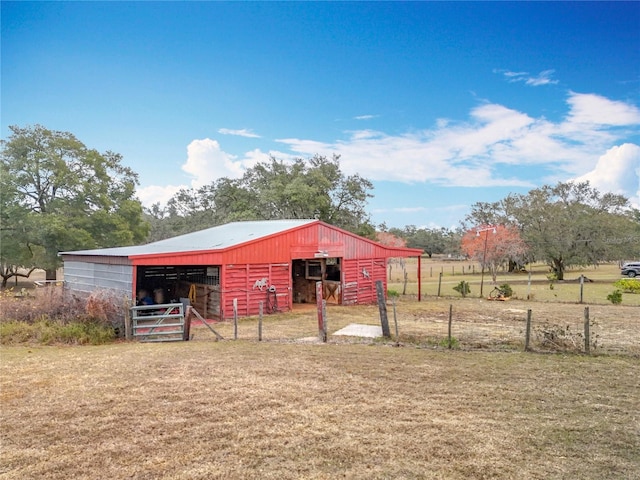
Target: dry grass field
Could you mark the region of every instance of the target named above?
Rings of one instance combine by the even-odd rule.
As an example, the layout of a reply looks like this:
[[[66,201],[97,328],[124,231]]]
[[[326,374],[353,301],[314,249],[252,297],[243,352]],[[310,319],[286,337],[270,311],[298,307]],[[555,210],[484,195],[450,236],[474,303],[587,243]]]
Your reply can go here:
[[[237,342],[230,321],[213,325],[226,339],[220,342],[202,325],[192,326],[192,341],[160,344],[122,343],[84,347],[20,345],[0,347],[0,479],[122,479],[302,478],[403,479],[640,479],[640,308],[630,300],[617,307],[600,301],[589,304],[593,338],[598,342],[590,356],[581,355],[584,305],[560,298],[495,302],[473,296],[463,299],[453,291],[440,298],[428,294],[420,303],[411,294],[395,301],[400,342],[342,337],[331,334],[350,323],[379,324],[377,306],[327,307],[329,343],[317,343],[317,319],[313,305],[301,306],[291,313],[264,317],[262,342],[257,341],[258,318],[240,319]],[[523,353],[526,311],[533,310],[532,353]],[[614,279],[612,270],[584,274],[609,287]],[[446,344],[449,309],[453,312],[452,332],[455,342],[450,351]],[[559,328],[567,334],[551,343],[540,334]],[[394,334],[394,312],[390,303],[389,316]],[[445,280],[459,282],[457,275]],[[430,289],[434,280],[424,279]]]
[[[490,478],[555,479],[640,478],[640,405],[637,374],[640,362],[634,357],[445,351],[374,344],[320,344],[238,341],[202,341],[161,344],[118,344],[96,347],[2,347],[0,371],[1,430],[0,479],[109,479],[314,478],[406,478],[481,479]]]

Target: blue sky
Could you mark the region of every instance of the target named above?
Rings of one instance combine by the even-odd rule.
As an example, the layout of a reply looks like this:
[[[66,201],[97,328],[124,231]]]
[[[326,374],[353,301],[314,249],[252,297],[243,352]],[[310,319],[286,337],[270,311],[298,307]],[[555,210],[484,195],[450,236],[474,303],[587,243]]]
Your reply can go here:
[[[636,2],[453,2],[415,3],[174,2],[2,2],[1,138],[7,138],[9,125],[41,124],[49,128],[72,132],[89,147],[118,152],[140,176],[139,198],[146,204],[166,200],[180,187],[199,186],[221,177],[234,177],[271,155],[286,161],[296,157],[339,154],[344,174],[358,173],[375,183],[368,209],[375,224],[456,227],[475,201],[495,201],[512,192],[523,193],[540,185],[585,178],[601,190],[624,194],[640,207],[640,3]]]

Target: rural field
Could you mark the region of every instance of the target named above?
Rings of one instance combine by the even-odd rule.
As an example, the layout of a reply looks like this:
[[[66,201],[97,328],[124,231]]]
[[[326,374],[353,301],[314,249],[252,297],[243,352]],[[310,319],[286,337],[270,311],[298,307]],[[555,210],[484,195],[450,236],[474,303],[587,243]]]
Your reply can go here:
[[[472,294],[465,299],[450,289],[440,297],[427,293],[420,303],[413,292],[388,304],[392,340],[333,336],[334,332],[351,323],[380,325],[377,306],[327,307],[328,343],[318,343],[317,315],[313,305],[302,305],[292,313],[264,316],[262,342],[257,342],[258,318],[240,319],[236,341],[231,321],[212,325],[225,339],[220,341],[203,325],[192,325],[190,342],[160,343],[119,342],[100,346],[3,345],[0,349],[0,479],[93,479],[97,478],[176,479],[244,478],[463,479],[640,479],[640,402],[638,376],[640,369],[640,310],[634,298],[616,306],[604,301],[579,304],[562,291],[569,281],[553,288],[560,297],[526,299],[526,283],[514,288],[518,297],[506,302],[489,301]],[[595,281],[584,288],[608,290],[616,279],[615,268],[583,272]],[[589,307],[592,355],[584,355],[584,307]],[[527,310],[532,312],[531,352],[523,352]],[[448,348],[448,319],[452,316],[452,349]],[[423,287],[433,288],[438,279],[424,279]],[[536,288],[549,290],[548,281],[540,279]],[[443,275],[444,280],[457,283],[459,275]],[[477,276],[464,275],[476,284]],[[400,336],[395,339],[395,318]],[[493,286],[485,276],[485,288]]]
[[[638,358],[627,356],[592,356],[435,350],[379,344],[230,341],[215,342],[199,331],[194,341],[159,344],[116,344],[94,347],[3,347],[0,378],[1,426],[0,478],[87,479],[103,478],[176,479],[245,478],[409,478],[640,479],[640,401],[638,397]]]

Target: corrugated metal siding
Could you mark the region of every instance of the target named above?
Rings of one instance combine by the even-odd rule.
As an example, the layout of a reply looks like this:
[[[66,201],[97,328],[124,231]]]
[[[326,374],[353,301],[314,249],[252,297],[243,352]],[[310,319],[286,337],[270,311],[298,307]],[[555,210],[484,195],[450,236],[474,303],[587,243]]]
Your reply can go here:
[[[84,292],[91,292],[97,289],[108,289],[120,291],[125,295],[130,296],[132,291],[133,275],[133,267],[128,265],[112,265],[99,263],[64,261],[64,271],[65,287],[73,291]]]
[[[345,260],[343,263],[343,290],[342,297],[344,305],[362,304],[377,303],[376,284],[376,280],[382,280],[383,284],[383,288],[386,293],[387,286],[386,263],[385,258],[375,258],[373,259],[365,259]]]
[[[223,315],[225,319],[233,318],[233,300],[237,299],[239,316],[257,315],[259,311],[259,302],[263,302],[265,314],[273,312],[268,311],[268,304],[273,306],[277,301],[277,311],[288,311],[290,307],[291,274],[289,263],[264,264],[241,264],[227,265],[223,272]],[[269,292],[269,287],[274,287],[276,292]]]
[[[94,263],[114,265],[132,265],[132,263],[128,257],[124,256],[111,256],[89,255],[62,255],[65,264],[69,262],[79,262]]]

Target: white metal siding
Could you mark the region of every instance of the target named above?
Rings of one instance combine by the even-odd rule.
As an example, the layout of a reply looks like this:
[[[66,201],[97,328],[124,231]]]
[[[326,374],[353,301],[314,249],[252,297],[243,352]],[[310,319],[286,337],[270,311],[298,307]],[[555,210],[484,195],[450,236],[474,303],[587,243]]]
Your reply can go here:
[[[90,292],[97,289],[107,289],[120,291],[127,295],[131,295],[132,291],[133,273],[133,267],[128,265],[111,265],[86,262],[64,261],[64,278],[66,287],[72,291],[86,292]]]

